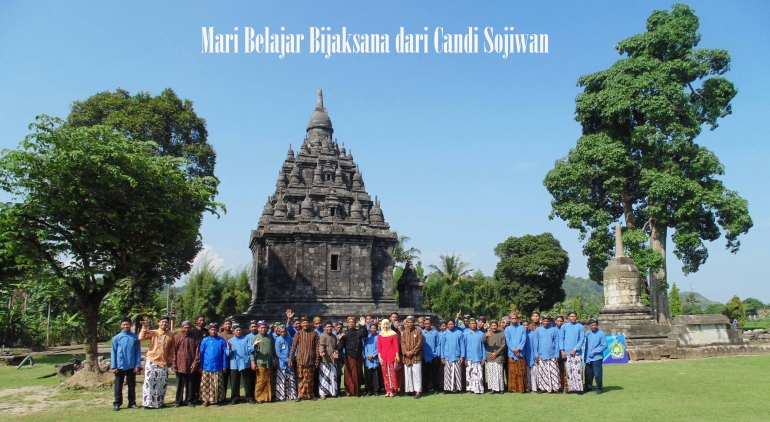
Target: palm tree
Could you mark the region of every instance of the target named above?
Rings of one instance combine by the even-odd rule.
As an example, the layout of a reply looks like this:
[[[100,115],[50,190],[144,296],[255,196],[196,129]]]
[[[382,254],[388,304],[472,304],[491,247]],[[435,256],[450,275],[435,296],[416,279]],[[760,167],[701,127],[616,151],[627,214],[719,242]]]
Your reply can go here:
[[[441,269],[435,265],[430,265],[429,268],[440,278],[447,284],[455,286],[459,284],[470,277],[469,275],[473,270],[468,267],[471,264],[461,260],[461,255],[453,253],[450,255],[439,255]]]
[[[398,236],[398,241],[394,248],[393,253],[393,257],[394,261],[398,264],[403,264],[410,260],[414,260],[417,259],[419,254],[421,254],[421,250],[414,248],[405,249],[405,244],[411,240],[408,236]]]

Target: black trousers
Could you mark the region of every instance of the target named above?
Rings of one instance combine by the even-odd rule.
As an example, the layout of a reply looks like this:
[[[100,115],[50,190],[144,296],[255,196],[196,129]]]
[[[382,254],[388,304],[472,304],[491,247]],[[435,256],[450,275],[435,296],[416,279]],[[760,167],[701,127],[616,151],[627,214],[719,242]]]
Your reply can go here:
[[[250,368],[245,368],[242,372],[245,396],[249,400],[255,400],[255,392],[256,372]]]
[[[175,404],[178,405],[188,404],[193,402],[193,375],[176,372],[177,383],[177,387]]]
[[[596,379],[596,383],[597,389],[601,390],[603,383],[603,377],[602,360],[600,359],[591,362],[587,362],[585,367],[586,383],[586,390],[590,389],[593,383],[594,378]]]
[[[364,378],[365,386],[367,394],[373,394],[379,392],[379,391],[383,385],[380,378],[382,370],[379,366],[375,368],[369,368],[365,366],[364,369]]]
[[[128,406],[136,405],[136,393],[135,389],[136,383],[136,375],[133,369],[124,370],[118,368],[118,372],[114,374],[115,379],[114,386],[114,405],[121,406],[123,403],[123,397],[122,393],[124,382],[127,386],[128,394]]]
[[[441,379],[441,359],[435,356],[434,359],[429,361],[424,361],[422,365],[422,385],[423,391],[439,390],[443,390],[443,382]]]
[[[234,401],[240,399],[240,383],[242,375],[245,370],[238,370],[230,369],[231,393],[231,400]]]
[[[191,382],[191,387],[192,401],[196,402],[200,401],[200,389],[202,374],[196,370],[196,371],[190,374]]]
[[[224,376],[224,384],[225,392],[230,382],[230,375],[232,371],[233,370],[228,369],[224,371],[223,370]],[[231,398],[232,396],[232,388],[231,390]],[[226,398],[226,393],[225,396]]]

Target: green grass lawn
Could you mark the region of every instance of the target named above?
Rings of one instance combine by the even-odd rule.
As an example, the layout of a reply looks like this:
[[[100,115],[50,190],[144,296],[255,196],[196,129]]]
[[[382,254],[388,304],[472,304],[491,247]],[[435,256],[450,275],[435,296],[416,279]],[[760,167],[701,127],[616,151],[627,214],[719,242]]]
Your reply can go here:
[[[115,413],[111,408],[110,391],[59,391],[46,401],[84,399],[86,404],[75,402],[64,406],[26,414],[5,416],[1,409],[2,419],[35,421],[134,420],[150,418],[158,420],[256,420],[267,417],[271,421],[426,421],[533,420],[556,421],[694,421],[715,420],[770,421],[768,404],[770,380],[770,355],[684,361],[671,361],[605,366],[605,395],[512,394],[475,396],[466,395],[427,395],[418,402],[407,396],[390,399],[382,397],[329,399],[325,401],[247,405],[150,410],[123,410]],[[54,378],[39,380],[34,377],[47,373],[45,364],[19,371],[0,367],[0,409],[4,408],[3,389],[24,385],[51,385],[61,381]],[[173,401],[173,389],[169,388],[166,399],[169,404]]]

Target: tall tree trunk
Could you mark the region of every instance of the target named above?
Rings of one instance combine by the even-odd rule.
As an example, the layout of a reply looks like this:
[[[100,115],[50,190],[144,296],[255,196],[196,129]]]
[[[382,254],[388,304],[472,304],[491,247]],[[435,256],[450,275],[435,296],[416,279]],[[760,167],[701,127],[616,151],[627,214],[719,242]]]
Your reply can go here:
[[[627,183],[624,182],[622,185],[621,200],[622,205],[627,228],[632,230],[636,230],[636,225],[635,218],[633,212],[633,205],[628,190]]]
[[[84,347],[86,356],[85,363],[85,370],[92,372],[99,372],[98,359],[98,337],[97,328],[99,309],[101,300],[90,304],[82,309],[84,320],[84,334],[85,340]]]
[[[86,371],[93,372],[99,372],[98,359],[98,319],[99,309],[104,295],[93,293],[89,294],[77,288],[75,292],[78,300],[79,309],[82,314],[84,324],[83,328],[83,332],[85,339],[84,347],[86,356],[84,367]]]
[[[662,268],[655,272],[650,271],[650,303],[654,318],[658,323],[665,324],[670,323],[670,313],[668,301],[668,288],[666,272],[666,249],[667,227],[658,223],[658,222],[652,219],[651,224],[650,246],[653,251],[662,254],[664,261]]]

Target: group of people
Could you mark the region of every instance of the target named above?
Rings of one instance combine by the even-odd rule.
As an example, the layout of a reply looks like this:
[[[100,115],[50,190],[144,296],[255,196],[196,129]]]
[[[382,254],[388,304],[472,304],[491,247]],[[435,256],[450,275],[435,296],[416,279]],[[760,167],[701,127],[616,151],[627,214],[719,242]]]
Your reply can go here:
[[[349,317],[345,323],[322,322],[321,318],[297,317],[288,309],[286,324],[251,321],[247,328],[227,318],[222,325],[207,323],[202,315],[197,317],[194,324],[185,320],[175,338],[169,330],[169,318],[159,319],[157,329],[150,330],[144,321],[138,336],[131,332],[131,319],[121,321],[121,332],[113,338],[111,368],[115,375],[115,411],[123,405],[123,384],[128,386],[128,408],[136,408],[135,378],[141,363],[140,340],[150,340],[145,362],[141,405],[146,408],[163,408],[169,370],[177,376],[176,406],[225,404],[228,383],[231,391],[229,404],[241,402],[241,379],[248,403],[314,400],[340,396],[341,379],[346,396],[370,395],[392,397],[402,391],[418,400],[424,392],[483,394],[487,390],[493,393],[516,392],[582,393],[592,390],[595,379],[597,395],[602,393],[602,359],[608,343],[595,318],[589,321],[589,330],[579,323],[575,312],[553,318],[533,312],[529,320],[523,320],[514,312],[498,321],[458,314],[455,319],[433,321],[431,317],[406,317],[402,323],[397,312],[382,321],[370,315],[358,318]]]

